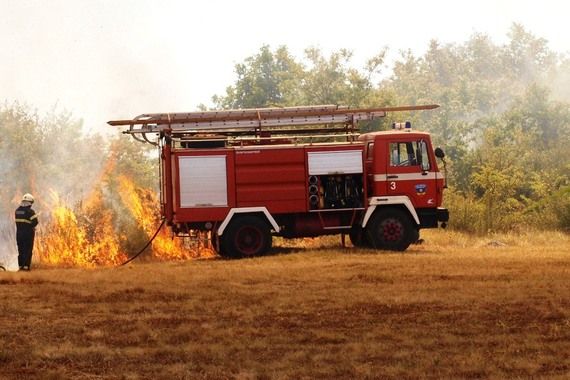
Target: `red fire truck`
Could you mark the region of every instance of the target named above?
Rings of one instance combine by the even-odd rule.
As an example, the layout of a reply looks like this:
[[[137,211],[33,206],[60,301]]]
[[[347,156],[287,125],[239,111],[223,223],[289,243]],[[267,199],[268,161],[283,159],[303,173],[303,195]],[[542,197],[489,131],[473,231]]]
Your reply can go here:
[[[412,130],[410,123],[394,123],[392,130],[359,134],[361,123],[385,116],[389,112],[426,110],[438,107],[434,105],[357,109],[332,105],[318,106],[211,111],[183,113],[143,114],[131,120],[110,120],[109,125],[130,127],[125,132],[138,140],[158,146],[160,154],[161,211],[175,235],[186,236],[206,233],[216,251],[222,256],[235,257],[262,255],[271,249],[273,235],[287,238],[308,237],[335,234],[348,234],[354,246],[385,250],[403,251],[419,239],[419,229],[445,227],[449,211],[441,207],[445,179],[438,167],[436,158],[445,159],[441,148],[433,150],[429,133]]]

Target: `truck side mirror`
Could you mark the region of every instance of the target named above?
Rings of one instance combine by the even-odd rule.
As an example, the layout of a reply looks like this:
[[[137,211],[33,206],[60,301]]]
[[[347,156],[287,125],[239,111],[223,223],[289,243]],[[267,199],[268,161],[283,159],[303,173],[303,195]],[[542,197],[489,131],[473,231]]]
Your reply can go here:
[[[436,148],[434,152],[436,157],[442,159],[446,156],[445,155],[444,151],[440,148],[438,148],[440,147]]]
[[[434,153],[436,157],[441,159],[443,163],[444,169],[445,180],[444,181],[444,188],[447,188],[447,172],[446,161],[444,160],[445,154],[443,150],[439,147],[435,149]]]

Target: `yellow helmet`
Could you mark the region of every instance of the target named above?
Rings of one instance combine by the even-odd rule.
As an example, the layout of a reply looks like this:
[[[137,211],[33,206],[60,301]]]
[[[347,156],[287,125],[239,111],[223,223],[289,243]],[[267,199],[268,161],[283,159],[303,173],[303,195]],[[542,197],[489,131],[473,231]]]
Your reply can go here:
[[[31,194],[27,193],[23,195],[22,201],[26,201],[32,203],[34,202],[34,198]]]

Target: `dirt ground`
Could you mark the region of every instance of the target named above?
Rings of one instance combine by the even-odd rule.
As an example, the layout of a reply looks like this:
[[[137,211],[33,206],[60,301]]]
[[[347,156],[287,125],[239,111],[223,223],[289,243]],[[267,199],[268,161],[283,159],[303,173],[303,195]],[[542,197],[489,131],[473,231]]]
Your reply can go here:
[[[476,238],[449,233],[428,233],[425,244],[411,247],[406,253],[380,253],[339,247],[337,241],[302,242],[302,247],[284,244],[271,256],[241,260],[198,260],[181,262],[135,263],[120,268],[72,269],[36,267],[32,272],[0,272],[0,379],[436,379],[449,378],[472,379],[570,379],[570,237],[566,234],[534,235]]]

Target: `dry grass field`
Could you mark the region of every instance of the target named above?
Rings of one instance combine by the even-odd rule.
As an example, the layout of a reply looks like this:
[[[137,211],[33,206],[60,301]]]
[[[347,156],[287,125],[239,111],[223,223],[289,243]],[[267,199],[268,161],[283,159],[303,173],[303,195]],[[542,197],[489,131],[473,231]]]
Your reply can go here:
[[[403,253],[384,253],[340,247],[337,239],[321,239],[302,248],[283,243],[272,256],[241,260],[202,260],[154,263],[137,262],[121,268],[81,269],[38,268],[30,273],[0,272],[0,379],[446,379],[570,379],[570,236],[561,233],[516,235],[476,238],[445,231],[423,233],[426,242]]]

